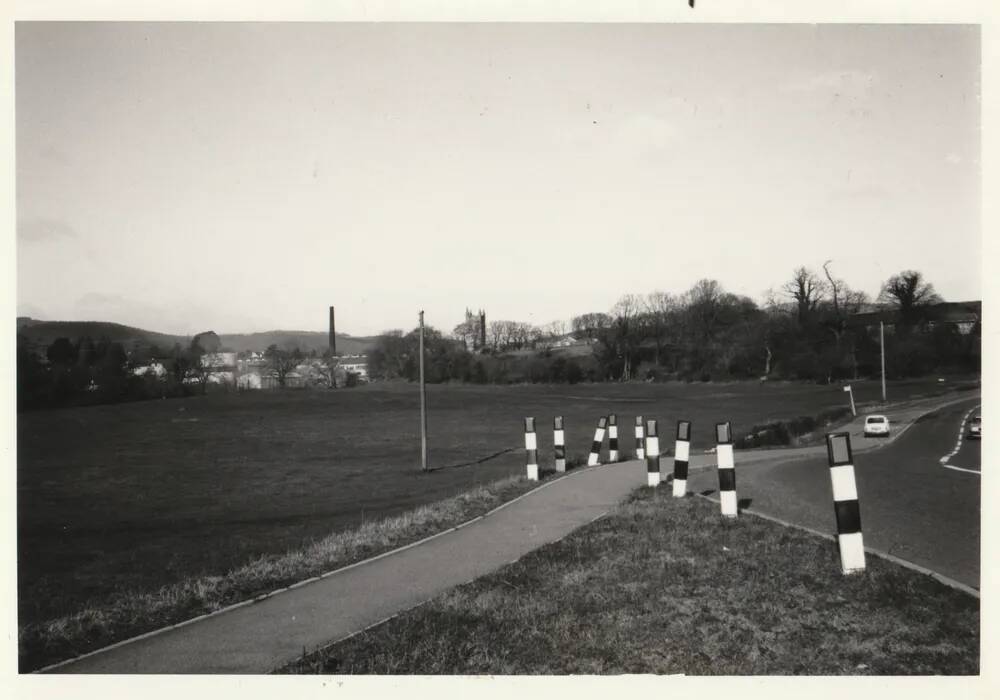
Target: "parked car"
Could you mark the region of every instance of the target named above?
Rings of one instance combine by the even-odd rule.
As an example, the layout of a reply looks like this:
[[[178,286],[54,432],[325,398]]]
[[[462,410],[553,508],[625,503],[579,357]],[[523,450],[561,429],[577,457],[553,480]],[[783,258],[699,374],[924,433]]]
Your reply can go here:
[[[879,436],[886,437],[890,435],[890,423],[887,417],[883,415],[870,415],[866,417],[864,427],[864,436],[867,437]]]
[[[969,424],[967,439],[981,439],[981,417],[977,415],[972,418]]]

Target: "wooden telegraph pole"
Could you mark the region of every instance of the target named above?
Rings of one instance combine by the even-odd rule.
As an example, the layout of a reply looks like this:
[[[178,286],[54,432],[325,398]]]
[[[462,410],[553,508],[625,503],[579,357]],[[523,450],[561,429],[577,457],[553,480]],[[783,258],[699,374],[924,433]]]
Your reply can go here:
[[[422,309],[419,313],[419,372],[420,394],[421,426],[421,459],[422,471],[427,471],[427,445],[426,398],[424,372],[424,313]]]

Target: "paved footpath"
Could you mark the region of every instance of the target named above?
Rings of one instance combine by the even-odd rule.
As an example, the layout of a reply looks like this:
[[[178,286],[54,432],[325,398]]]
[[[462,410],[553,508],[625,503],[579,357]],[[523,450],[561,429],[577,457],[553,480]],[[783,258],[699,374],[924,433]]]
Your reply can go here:
[[[102,650],[51,669],[55,673],[142,673],[146,674],[265,673],[299,658],[302,653],[348,636],[428,600],[453,587],[490,572],[568,534],[609,511],[635,489],[646,483],[645,463],[634,461],[577,470],[547,483],[485,517],[413,546],[327,574],[321,579],[209,617]],[[824,453],[825,447],[753,451],[740,452],[739,463],[784,461]],[[714,464],[714,455],[692,454],[691,467],[697,470]],[[930,406],[921,406],[906,413],[911,421]],[[673,462],[668,456],[661,461],[665,473]],[[860,435],[855,449],[870,447]],[[901,414],[893,414],[895,425],[900,426]],[[853,422],[851,431],[860,430],[860,421]],[[672,441],[664,440],[664,447],[672,447]]]

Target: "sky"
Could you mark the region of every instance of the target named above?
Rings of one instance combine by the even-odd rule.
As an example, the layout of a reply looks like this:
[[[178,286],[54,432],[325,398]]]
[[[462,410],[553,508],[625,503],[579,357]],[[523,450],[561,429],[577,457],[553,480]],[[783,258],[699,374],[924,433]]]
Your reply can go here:
[[[608,308],[624,293],[683,292],[701,278],[717,278],[726,290],[761,300],[803,265],[819,271],[828,259],[834,274],[875,297],[883,280],[904,269],[919,269],[947,301],[980,299],[980,29],[961,25],[916,25],[19,23],[15,35],[17,314],[49,320],[104,320],[170,333],[326,330],[328,305],[336,305],[338,330],[360,336],[415,325],[420,308],[431,325],[450,331],[468,308],[486,310],[488,320],[509,319],[541,324]]]

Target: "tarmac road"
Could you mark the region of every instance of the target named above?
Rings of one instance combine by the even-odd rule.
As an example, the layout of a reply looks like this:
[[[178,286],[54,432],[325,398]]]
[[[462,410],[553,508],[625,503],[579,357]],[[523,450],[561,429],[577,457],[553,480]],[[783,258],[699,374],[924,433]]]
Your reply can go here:
[[[940,460],[955,449],[962,421],[982,400],[977,396],[936,410],[919,418],[890,444],[878,449],[858,452],[858,441],[852,436],[855,453],[855,469],[865,545],[896,556],[978,589],[980,584],[980,480],[980,442],[960,439],[960,451],[948,460],[949,465],[959,465],[967,471],[946,468]],[[834,535],[836,527],[828,465],[825,454],[779,462],[746,463],[741,471],[737,452],[737,497],[750,510]],[[694,474],[687,484],[690,491],[704,493],[718,489],[714,468]],[[885,412],[895,424],[891,410]]]

